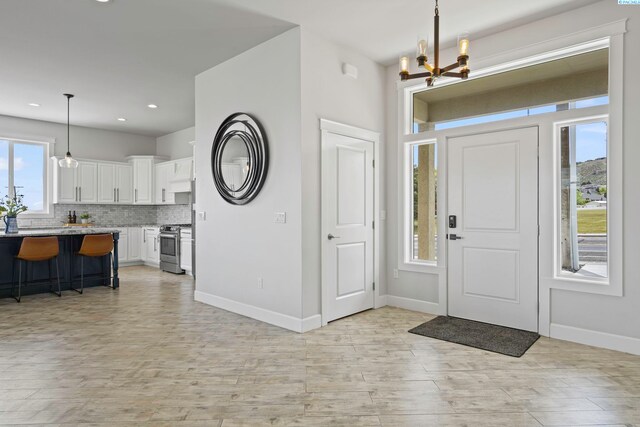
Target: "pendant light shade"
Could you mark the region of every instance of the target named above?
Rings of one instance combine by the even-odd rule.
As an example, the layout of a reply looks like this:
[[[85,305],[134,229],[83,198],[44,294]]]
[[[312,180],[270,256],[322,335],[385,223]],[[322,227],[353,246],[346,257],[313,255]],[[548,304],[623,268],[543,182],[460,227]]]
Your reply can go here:
[[[78,168],[78,161],[73,158],[70,152],[70,122],[69,115],[70,117],[69,111],[70,99],[75,96],[72,94],[63,94],[67,99],[67,152],[64,158],[59,161],[59,166],[63,168]]]

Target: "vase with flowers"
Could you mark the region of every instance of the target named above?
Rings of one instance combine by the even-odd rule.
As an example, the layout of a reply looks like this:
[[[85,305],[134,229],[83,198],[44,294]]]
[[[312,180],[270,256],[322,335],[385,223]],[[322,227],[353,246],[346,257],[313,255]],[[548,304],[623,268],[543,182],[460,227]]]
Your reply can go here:
[[[5,233],[9,234],[18,232],[17,216],[22,213],[28,210],[28,208],[23,202],[23,195],[19,194],[15,190],[13,196],[7,195],[2,198],[2,202],[0,204],[0,214],[2,214],[5,225]]]

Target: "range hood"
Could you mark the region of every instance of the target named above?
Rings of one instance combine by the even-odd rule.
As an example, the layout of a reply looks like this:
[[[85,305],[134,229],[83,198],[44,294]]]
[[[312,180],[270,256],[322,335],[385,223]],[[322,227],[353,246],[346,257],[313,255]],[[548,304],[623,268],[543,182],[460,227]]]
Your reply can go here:
[[[182,161],[176,163],[176,167],[175,174],[169,182],[169,186],[168,191],[174,193],[190,193],[192,188],[191,183],[193,179],[193,161]]]

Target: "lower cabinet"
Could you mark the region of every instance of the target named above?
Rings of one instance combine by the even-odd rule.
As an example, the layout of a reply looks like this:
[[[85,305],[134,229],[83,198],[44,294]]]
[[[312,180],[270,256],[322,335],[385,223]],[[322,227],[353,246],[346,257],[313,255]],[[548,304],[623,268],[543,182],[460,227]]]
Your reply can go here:
[[[119,239],[118,244],[118,259],[119,263],[129,262],[129,241],[130,243],[129,234],[129,229],[125,228],[120,231]]]
[[[191,231],[185,231],[184,229],[181,233],[180,246],[180,267],[185,270],[186,274],[192,274],[192,235]]]
[[[146,227],[142,229],[141,259],[145,264],[149,264],[154,266],[158,266],[160,261],[159,234],[159,227]]]
[[[128,259],[131,261],[140,261],[141,259],[142,229],[138,227],[128,228],[128,239],[129,237],[128,246]]]
[[[121,228],[118,243],[118,259],[119,263],[124,264],[136,263],[141,261],[141,241],[142,229],[138,227]]]

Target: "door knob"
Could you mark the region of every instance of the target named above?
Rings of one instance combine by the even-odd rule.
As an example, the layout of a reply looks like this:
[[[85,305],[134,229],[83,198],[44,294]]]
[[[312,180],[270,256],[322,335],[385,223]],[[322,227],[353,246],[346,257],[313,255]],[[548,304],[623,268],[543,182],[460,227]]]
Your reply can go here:
[[[459,240],[463,238],[462,236],[458,236],[455,234],[449,234],[449,239],[452,240]]]
[[[328,234],[327,238],[330,240],[336,239],[341,237],[339,236],[335,236],[332,234]]]

